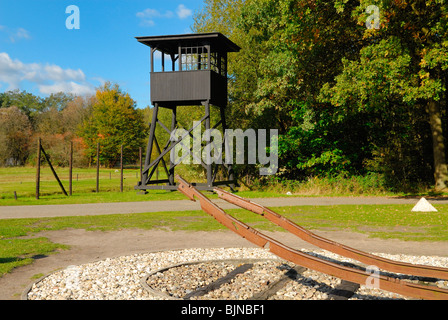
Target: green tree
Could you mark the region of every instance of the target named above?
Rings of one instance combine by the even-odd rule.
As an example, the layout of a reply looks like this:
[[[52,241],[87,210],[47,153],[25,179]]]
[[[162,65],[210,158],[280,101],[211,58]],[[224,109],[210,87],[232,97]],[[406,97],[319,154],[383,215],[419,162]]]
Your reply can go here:
[[[446,188],[448,174],[446,165],[443,120],[445,114],[448,59],[447,22],[448,18],[447,3],[441,0],[425,1],[362,1],[341,0],[333,1],[261,0],[231,1],[207,0],[203,10],[197,15],[194,30],[200,32],[221,31],[242,47],[242,51],[230,58],[230,96],[230,123],[237,126],[278,128],[280,132],[279,147],[281,172],[295,178],[318,174],[364,174],[371,170],[387,173],[392,181],[425,179],[433,169],[436,190]],[[368,5],[378,5],[380,29],[367,28],[366,22],[371,12],[366,12]],[[428,145],[433,147],[428,158]]]
[[[432,137],[434,179],[436,191],[447,188],[448,174],[442,118],[442,102],[446,95],[448,59],[448,43],[447,39],[448,5],[445,1],[419,1],[394,3],[390,1],[377,1],[380,14],[380,29],[365,29],[363,37],[368,42],[361,51],[361,58],[354,60],[344,60],[342,73],[330,84],[324,86],[322,90],[323,101],[329,101],[343,112],[364,112],[376,109],[385,113],[400,112],[400,105],[413,109],[415,116],[425,111]],[[366,22],[366,7],[372,3],[368,1],[360,1],[358,7],[347,9],[343,1],[336,2],[340,11],[348,10],[357,19],[359,26]]]
[[[94,95],[90,96],[79,96],[68,102],[66,107],[61,111],[61,123],[65,130],[73,135],[75,135],[78,130],[79,126],[87,119],[92,111],[92,108],[96,101],[96,99]]]
[[[129,162],[137,160],[139,147],[143,146],[143,143],[147,133],[147,127],[144,122],[142,112],[136,108],[136,103],[131,98],[129,94],[122,91],[117,84],[106,83],[103,87],[99,88],[96,93],[96,102],[92,107],[92,111],[90,115],[83,123],[79,131],[79,136],[82,137],[87,148],[86,153],[91,163],[96,154],[97,143],[100,143],[101,148],[100,159],[106,166],[111,167],[119,160],[120,152],[120,146],[123,145],[124,151],[124,160]]]
[[[29,154],[29,143],[32,130],[31,124],[28,117],[16,106],[5,108],[0,108],[0,146],[1,150],[0,155],[0,164],[15,165],[23,165],[25,162]]]
[[[68,94],[61,92],[51,95],[42,100],[43,107],[40,111],[35,117],[35,126],[37,131],[43,134],[64,134],[67,130],[63,123],[62,114],[63,110],[67,107],[70,102],[74,100],[75,96],[71,94]]]
[[[33,126],[35,126],[35,118],[45,107],[44,103],[42,98],[34,95],[25,91],[21,91],[17,89],[13,91],[8,91],[3,94],[1,107],[4,108],[15,106],[24,113],[28,116]]]
[[[203,8],[195,14],[194,19],[193,31],[198,33],[211,32],[221,32],[234,42],[241,47],[241,51],[237,53],[229,53],[228,60],[228,81],[229,107],[225,109],[227,125],[231,128],[254,128],[259,126],[256,123],[262,122],[259,117],[263,115],[250,107],[250,104],[256,100],[255,93],[257,86],[259,58],[261,55],[260,51],[263,47],[262,43],[249,42],[250,39],[245,31],[239,27],[242,11],[248,0],[205,0]]]
[[[357,124],[355,131],[349,128],[357,122],[351,121],[347,123],[334,121],[333,108],[318,101],[319,89],[324,83],[333,79],[341,70],[341,58],[346,57],[357,57],[359,49],[363,46],[362,32],[356,25],[349,11],[338,13],[332,1],[256,0],[248,0],[242,10],[239,26],[247,36],[250,48],[261,48],[255,56],[258,61],[256,88],[253,94],[255,99],[247,106],[267,120],[262,125],[279,129],[280,135],[279,141],[280,171],[292,178],[299,178],[314,174],[322,174],[342,172],[357,172],[362,170],[362,160],[365,155],[365,148],[356,148],[365,138],[365,130],[362,130],[361,123]],[[350,2],[347,7],[355,7],[354,3]]]
[[[34,116],[35,134],[42,138],[42,143],[47,153],[51,158],[53,165],[66,166],[69,164],[70,149],[70,143],[74,142],[74,165],[85,165],[86,161],[82,151],[83,149],[76,134],[78,127],[86,118],[91,108],[92,98],[88,97],[76,97],[73,95],[60,92],[42,99],[43,109]]]

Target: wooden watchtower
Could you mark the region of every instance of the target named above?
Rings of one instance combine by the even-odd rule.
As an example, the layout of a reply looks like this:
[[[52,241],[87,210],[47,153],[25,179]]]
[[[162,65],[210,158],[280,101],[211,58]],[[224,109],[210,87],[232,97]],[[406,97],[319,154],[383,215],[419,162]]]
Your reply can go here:
[[[144,166],[141,180],[135,188],[139,190],[157,189],[176,190],[174,179],[174,168],[176,164],[171,162],[167,164],[163,157],[181,141],[168,141],[161,143],[156,139],[155,132],[157,126],[161,127],[170,134],[177,128],[176,109],[182,106],[197,106],[203,109],[203,118],[194,120],[205,125],[205,130],[221,127],[223,133],[226,128],[225,114],[224,110],[227,104],[227,52],[237,52],[241,49],[221,33],[206,33],[204,34],[191,34],[139,37],[135,38],[140,42],[150,47],[150,88],[151,104],[154,105]],[[201,165],[205,168],[207,175],[207,183],[193,183],[201,190],[212,190],[214,186],[225,185],[231,186],[236,185],[236,179],[231,165],[214,163],[208,164],[201,160]],[[173,115],[170,128],[159,121],[158,116],[159,108],[169,108]],[[220,120],[211,127],[210,121],[210,105],[218,107]],[[168,179],[152,179],[158,165],[162,165]],[[214,181],[219,167],[223,168],[227,180],[221,181]],[[155,69],[155,51],[160,51],[161,68]],[[156,147],[159,155],[152,160],[151,157],[154,145]],[[211,143],[209,136],[202,149]],[[186,131],[192,136],[193,126]],[[223,135],[223,145],[225,139]]]

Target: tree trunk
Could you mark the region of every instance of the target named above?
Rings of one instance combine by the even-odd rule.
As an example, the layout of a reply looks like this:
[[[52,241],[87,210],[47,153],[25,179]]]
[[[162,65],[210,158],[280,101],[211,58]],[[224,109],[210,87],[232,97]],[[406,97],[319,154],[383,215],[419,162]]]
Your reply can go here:
[[[448,170],[446,162],[445,149],[445,145],[442,127],[442,120],[440,108],[440,102],[433,100],[428,101],[428,106],[429,120],[432,134],[433,144],[434,166],[435,190],[439,191],[447,188],[448,176]]]

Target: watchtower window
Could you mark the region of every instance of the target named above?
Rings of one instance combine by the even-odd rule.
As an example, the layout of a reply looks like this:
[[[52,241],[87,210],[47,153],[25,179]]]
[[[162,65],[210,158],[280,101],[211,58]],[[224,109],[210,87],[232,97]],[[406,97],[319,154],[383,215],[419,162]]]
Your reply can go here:
[[[181,63],[182,71],[199,70],[208,70],[207,61],[207,49],[204,47],[181,47]]]
[[[163,73],[169,71],[175,72],[180,71],[199,71],[203,70],[212,71],[227,79],[227,56],[228,52],[238,52],[240,48],[220,33],[216,33],[193,34],[171,35],[163,36],[137,37],[138,41],[150,47],[151,47],[150,58],[150,73]],[[157,51],[162,53],[161,58],[161,68],[154,68],[155,59],[154,54]],[[165,59],[171,59],[171,66],[165,66]],[[179,79],[186,76],[179,74]]]
[[[226,58],[220,54],[216,52],[212,52],[210,58],[211,70],[212,70],[221,75],[226,77],[227,75],[227,69]]]
[[[224,55],[217,52],[210,52],[210,61],[209,58],[208,48],[203,46],[194,46],[190,47],[181,47],[181,71],[202,70],[211,70],[223,76],[227,77],[227,67],[226,58]],[[210,62],[210,68],[209,65],[209,60]]]

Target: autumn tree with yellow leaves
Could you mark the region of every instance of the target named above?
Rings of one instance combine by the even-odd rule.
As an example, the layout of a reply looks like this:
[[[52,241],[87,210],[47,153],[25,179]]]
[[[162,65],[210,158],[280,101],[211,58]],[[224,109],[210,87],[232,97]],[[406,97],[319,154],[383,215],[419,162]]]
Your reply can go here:
[[[117,84],[107,83],[96,91],[96,100],[90,115],[84,122],[80,128],[79,134],[86,146],[86,155],[89,159],[89,163],[96,162],[96,157],[97,143],[100,143],[100,163],[108,167],[112,167],[120,160],[120,149],[123,144],[123,152],[124,162],[136,162],[138,158],[139,148],[144,145],[144,140],[147,134],[147,128],[144,121],[142,112],[136,108],[136,102],[132,99],[128,93],[123,92]]]

